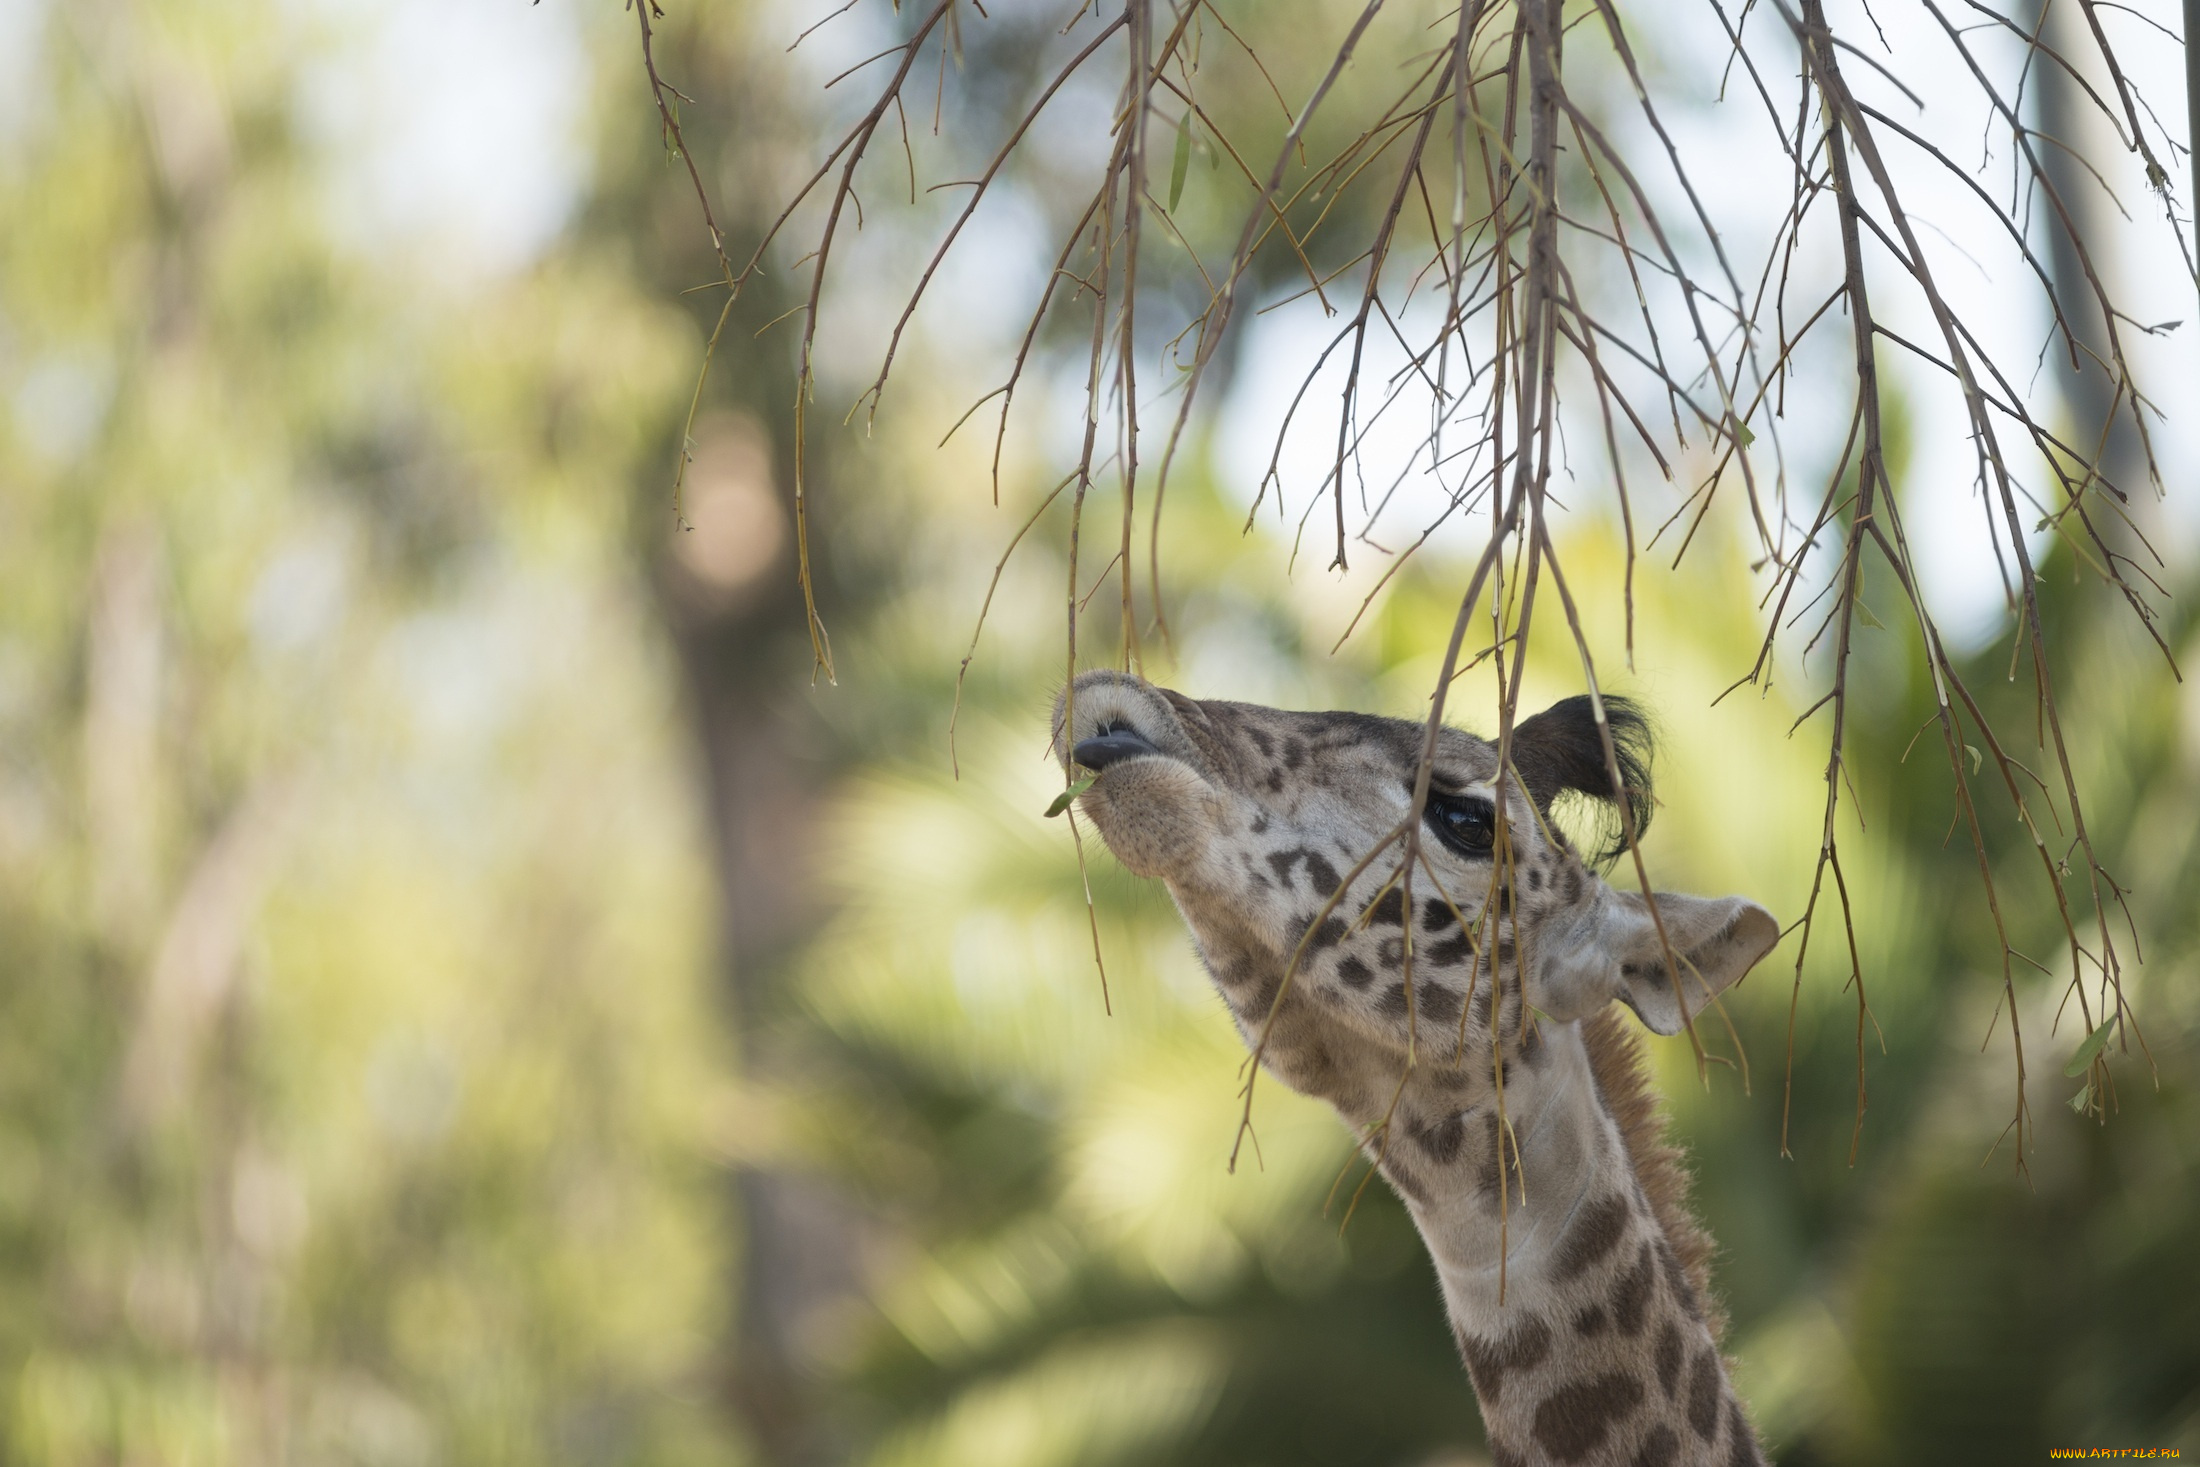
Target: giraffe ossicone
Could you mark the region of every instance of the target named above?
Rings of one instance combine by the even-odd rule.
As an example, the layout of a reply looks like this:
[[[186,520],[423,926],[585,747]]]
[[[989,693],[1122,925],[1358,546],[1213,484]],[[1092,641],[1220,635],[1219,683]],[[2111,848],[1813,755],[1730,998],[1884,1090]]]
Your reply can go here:
[[[1753,901],[1616,891],[1587,866],[1549,816],[1553,799],[1568,790],[1616,805],[1594,704],[1571,698],[1515,726],[1510,773],[1501,782],[1494,744],[1453,728],[1440,731],[1417,856],[1408,870],[1401,840],[1425,737],[1423,724],[1346,712],[1305,713],[1190,698],[1119,672],[1083,673],[1053,712],[1056,756],[1098,775],[1079,805],[1126,868],[1166,883],[1239,1030],[1277,1079],[1336,1108],[1405,1202],[1428,1247],[1497,1464],[1746,1464],[1764,1460],[1717,1345],[1721,1319],[1706,1282],[1710,1241],[1686,1210],[1686,1181],[1616,999],[1657,1033],[1675,1033],[1778,942],[1778,923]],[[1637,832],[1650,813],[1646,724],[1628,703],[1608,697],[1604,707]]]

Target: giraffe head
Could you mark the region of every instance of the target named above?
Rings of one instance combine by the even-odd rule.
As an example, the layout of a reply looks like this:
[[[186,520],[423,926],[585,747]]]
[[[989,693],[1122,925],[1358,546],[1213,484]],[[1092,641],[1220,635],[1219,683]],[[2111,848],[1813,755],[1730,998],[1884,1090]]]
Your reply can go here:
[[[1401,841],[1351,873],[1407,816],[1425,732],[1421,723],[1343,712],[1306,713],[1191,698],[1109,670],[1081,674],[1053,714],[1057,757],[1098,773],[1080,806],[1126,868],[1167,884],[1241,1024],[1264,1017],[1295,949],[1301,954],[1291,986],[1368,1037],[1403,1046],[1409,1010],[1437,1035],[1486,1039],[1492,986],[1562,1023],[1595,1015],[1618,998],[1656,1032],[1670,1034],[1743,975],[1777,942],[1779,926],[1764,908],[1744,899],[1657,894],[1654,904],[1602,881],[1550,819],[1551,801],[1566,790],[1612,803],[1603,742],[1588,698],[1568,698],[1514,728],[1511,778],[1499,782],[1496,746],[1462,730],[1441,730],[1407,911]],[[1629,704],[1604,700],[1638,833],[1649,818],[1646,724]]]
[[[1064,764],[1096,771],[1081,807],[1126,867],[1167,884],[1244,1036],[1283,1084],[1329,1101],[1361,1134],[1361,1146],[1403,1197],[1430,1250],[1498,1463],[1722,1461],[1763,1461],[1718,1354],[1716,1309],[1702,1264],[1709,1242],[1684,1209],[1686,1186],[1613,999],[1667,1034],[1742,977],[1779,937],[1772,916],[1748,900],[1618,892],[1588,867],[1550,819],[1552,801],[1568,790],[1617,808],[1593,705],[1569,699],[1516,725],[1504,778],[1490,742],[1452,729],[1439,732],[1423,824],[1406,827],[1425,738],[1422,724],[1347,713],[1299,713],[1189,698],[1112,671],[1081,675],[1054,712],[1054,748]],[[1637,832],[1648,821],[1647,730],[1631,706],[1606,700],[1624,794]],[[1408,873],[1401,831],[1411,828],[1421,846]],[[1528,1023],[1529,1005],[1556,1022]]]

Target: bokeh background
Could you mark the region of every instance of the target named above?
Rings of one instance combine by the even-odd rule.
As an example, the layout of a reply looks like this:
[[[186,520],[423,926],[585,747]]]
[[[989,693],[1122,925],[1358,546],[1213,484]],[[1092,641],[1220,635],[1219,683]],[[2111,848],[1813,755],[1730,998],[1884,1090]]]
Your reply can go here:
[[[1078,415],[1073,354],[1045,360],[994,506],[986,431],[936,448],[943,426],[996,380],[1045,268],[1046,189],[1021,184],[948,268],[873,431],[816,430],[818,579],[840,681],[813,682],[786,517],[790,380],[790,268],[743,301],[703,403],[683,532],[668,500],[675,445],[715,303],[709,247],[645,91],[630,12],[577,0],[0,0],[0,1461],[28,1464],[1185,1464],[1465,1464],[1482,1460],[1477,1418],[1412,1227],[1378,1186],[1342,1231],[1331,1185],[1356,1180],[1342,1128],[1273,1085],[1258,1100],[1261,1164],[1226,1173],[1242,1050],[1162,898],[1090,851],[1108,1008],[1043,731],[1061,668],[1062,520],[1047,517],[1006,568],[947,743],[955,683],[994,564],[1057,467]],[[1990,925],[1935,757],[1903,757],[1931,696],[1903,631],[1868,632],[1850,748],[1863,824],[1847,836],[1869,998],[1869,1106],[1852,1162],[1859,1018],[1834,941],[1795,986],[1791,1097],[1784,1093],[1792,962],[1784,949],[1729,1004],[1753,1064],[1699,1081],[1684,1040],[1654,1048],[1714,1235],[1743,1391],[1787,1463],[2024,1462],[2057,1445],[2200,1445],[2200,701],[2045,537],[2046,596],[2090,821],[2144,946],[2128,980],[2152,1054],[2121,1057],[2106,1125],[2073,1114],[2061,1066],[2083,1033],[2050,978],[2021,976],[2033,1141],[2024,1175],[2003,1140],[2018,1092]],[[1323,577],[1282,520],[1240,532],[1274,420],[1283,325],[1236,361],[1224,411],[1171,490],[1173,648],[1152,670],[1195,694],[1418,714],[1448,627],[1462,547],[1438,543],[1333,653],[1367,583]],[[1787,726],[1812,697],[1806,668],[1711,706],[1753,656],[1761,615],[1740,529],[1715,517],[1681,573],[1640,576],[1636,667],[1612,682],[1652,704],[1665,730],[1651,864],[1659,883],[1802,909],[1817,843],[1823,749]],[[672,7],[658,44],[738,254],[858,99],[820,85],[905,24],[881,3],[788,50],[825,5],[720,0]],[[929,215],[877,201],[824,332],[821,401],[844,405],[868,378]],[[980,146],[1052,24],[971,26],[931,149]],[[2026,707],[1972,529],[1933,548],[1933,593],[2017,727]],[[2165,503],[2137,511],[2165,553],[2170,645],[2196,667],[2193,431],[2168,425]],[[1565,531],[1600,650],[1619,640],[1615,528],[1592,512]],[[1938,482],[1917,384],[1901,476],[1917,523],[1957,523],[1964,491]],[[1306,85],[1289,33],[1335,26],[1329,0],[1290,0],[1259,22],[1286,94]],[[2200,402],[2191,326],[2153,362],[2172,419]],[[2053,966],[2058,923],[2021,885],[2010,899],[2017,944]],[[1034,136],[1081,158],[1104,88]],[[2175,48],[2154,43],[2156,105],[2176,116]],[[2140,279],[2160,317],[2193,314],[2183,283]],[[1528,701],[1574,692],[1553,641]],[[1186,229],[1235,227],[1201,196],[1199,155]],[[1987,833],[2014,862],[2029,848],[2006,817]],[[1685,71],[1687,28],[1652,54]]]

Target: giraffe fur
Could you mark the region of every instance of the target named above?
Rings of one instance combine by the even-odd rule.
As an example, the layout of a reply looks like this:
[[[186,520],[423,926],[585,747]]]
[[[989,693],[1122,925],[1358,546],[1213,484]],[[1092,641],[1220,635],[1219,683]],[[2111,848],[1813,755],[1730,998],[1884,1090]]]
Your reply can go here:
[[[1564,790],[1614,802],[1589,701],[1569,700],[1515,727],[1512,765],[1501,780],[1493,744],[1457,729],[1440,730],[1419,860],[1408,874],[1395,848],[1364,860],[1410,811],[1424,725],[1355,713],[1302,713],[1191,698],[1119,672],[1082,674],[1054,709],[1056,755],[1097,774],[1079,805],[1126,868],[1166,884],[1231,1015],[1269,1074],[1336,1109],[1407,1207],[1429,1251],[1463,1362],[1480,1403],[1495,1467],[1671,1467],[1765,1460],[1720,1350],[1721,1314],[1708,1282],[1711,1241],[1687,1209],[1688,1180],[1645,1074],[1642,1049],[1615,1000],[1658,1033],[1677,1032],[1777,942],[1778,924],[1755,902],[1617,891],[1588,866],[1549,815]],[[1606,700],[1636,830],[1650,815],[1646,727],[1626,703]]]

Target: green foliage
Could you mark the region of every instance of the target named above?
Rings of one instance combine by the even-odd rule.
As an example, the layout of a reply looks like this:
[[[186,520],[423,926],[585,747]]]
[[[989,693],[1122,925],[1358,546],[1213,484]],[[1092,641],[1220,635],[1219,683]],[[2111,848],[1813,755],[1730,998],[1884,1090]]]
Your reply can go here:
[[[740,1462],[750,1450],[725,1403],[738,1322],[730,1174],[762,1168],[824,1180],[864,1218],[861,1297],[821,1309],[801,1338],[842,1458],[885,1466],[1421,1464],[1478,1449],[1473,1405],[1410,1220],[1378,1183],[1339,1227],[1363,1170],[1331,1115],[1270,1085],[1258,1092],[1258,1156],[1226,1173],[1244,1053],[1164,897],[1085,845],[1113,1013],[1104,1012],[1072,832],[1044,742],[1068,568],[1037,534],[1010,565],[963,694],[957,780],[946,743],[954,676],[996,556],[1034,505],[1044,453],[1012,443],[1001,510],[987,504],[990,441],[931,442],[988,382],[921,338],[871,445],[847,447],[819,518],[843,687],[783,694],[825,731],[835,778],[812,841],[827,918],[792,953],[785,1002],[730,1023],[712,982],[716,892],[675,653],[650,604],[672,444],[701,338],[647,263],[693,235],[683,169],[628,176],[662,158],[623,30],[604,30],[606,200],[537,267],[463,292],[339,251],[316,201],[325,167],[290,120],[308,43],[269,6],[174,0],[98,22],[55,8],[43,116],[0,166],[0,616],[0,1459],[25,1462]],[[2075,596],[2060,552],[2045,567],[2094,829],[2147,947],[2135,1029],[2065,1002],[2056,981],[2016,971],[2035,1144],[2025,1176],[1994,1146],[2018,1099],[1992,925],[1930,741],[1903,757],[1932,693],[1915,655],[1862,662],[1848,758],[1868,825],[1846,832],[1869,1019],[1835,950],[1780,951],[1727,1005],[1752,1066],[1699,1079],[1684,1039],[1655,1050],[1716,1236],[1743,1391],[1789,1463],[2016,1460],[2054,1444],[2200,1445],[2200,1013],[2190,972],[2200,945],[2200,713],[2122,622]],[[1711,704],[1754,652],[1758,589],[1711,519],[1688,587],[1643,580],[1630,691],[1664,724],[1651,874],[1662,886],[1750,894],[1792,919],[1807,895],[1823,772],[1784,686]],[[1291,524],[1257,528],[1194,466],[1171,485],[1170,624],[1146,666],[1195,694],[1417,714],[1457,589],[1440,546],[1330,655],[1359,600],[1302,562],[1290,582]],[[1599,655],[1621,667],[1620,548],[1594,524],[1566,552]],[[1167,203],[1191,234],[1222,227],[1229,172],[1186,189],[1193,124],[1179,128]],[[686,64],[731,66],[745,15],[678,35]],[[2015,945],[2053,968],[2056,914],[2009,904]],[[162,153],[149,114],[216,118],[205,151]],[[795,118],[727,132],[767,161],[808,142]],[[2017,714],[2004,641],[1965,674]],[[1458,721],[1487,727],[1488,664],[1460,683]],[[1536,667],[1566,667],[1563,627],[1546,618]],[[2083,1073],[2099,1115],[2055,1104]],[[737,1074],[734,1038],[781,1063]],[[1860,1043],[1870,1096],[1853,1166]]]
[[[666,660],[623,542],[623,481],[678,388],[689,339],[612,261],[569,252],[528,275],[462,291],[340,253],[319,204],[325,166],[290,120],[314,44],[279,6],[178,3],[98,11],[51,7],[38,120],[8,139],[0,186],[0,378],[16,408],[0,435],[0,1232],[0,1458],[22,1464],[729,1460],[737,1446],[708,1391],[730,1250],[701,1107],[724,1068],[707,988],[708,885],[679,755]]]
[[[1264,1164],[1225,1174],[1242,1053],[1166,902],[1087,845],[1115,1014],[1102,1015],[1068,831],[1033,817],[1052,788],[1039,725],[1058,645],[1019,619],[982,640],[980,710],[962,712],[962,776],[907,752],[844,788],[833,859],[839,914],[809,954],[802,990],[846,1069],[815,1084],[833,1136],[894,1137],[894,1154],[823,1160],[899,1219],[913,1250],[883,1276],[877,1325],[852,1337],[831,1369],[882,1428],[884,1460],[957,1461],[949,1436],[1027,1387],[1041,1401],[1047,1362],[1184,1323],[1185,1379],[1215,1385],[1195,1411],[1173,1395],[1141,1447],[1032,1448],[1033,1460],[1400,1463],[1475,1447],[1476,1429],[1418,1246],[1401,1211],[1376,1188],[1337,1232],[1357,1174],[1334,1120],[1271,1087],[1255,1108]],[[2140,1013],[2152,1058],[2083,1023],[2056,981],[2018,970],[2033,1142],[2024,1174],[2005,1135],[2017,1096],[1992,928],[1973,857],[1943,844],[1951,812],[1938,750],[1904,752],[1932,694],[1921,664],[1895,655],[1859,676],[1873,717],[1851,729],[1850,756],[1866,820],[1845,832],[1869,1014],[1861,1016],[1840,950],[1814,949],[1794,990],[1792,1093],[1786,1072],[1794,950],[1786,946],[1728,1001],[1751,1073],[1715,1068],[1701,1085],[1684,1039],[1658,1042],[1657,1057],[1716,1237],[1742,1385],[1784,1461],[1855,1463],[1992,1459],[2074,1442],[2189,1443],[2200,1407],[2182,1345],[2195,1293],[2171,1238],[2200,1236],[2200,1168],[2181,1139],[2195,1077],[2190,842],[2186,710],[2129,624],[2058,602],[2090,720],[2086,777],[2148,951]],[[1687,590],[1640,592],[1633,691],[1658,710],[1660,816],[1648,853],[1653,880],[1676,889],[1747,892],[1792,918],[1807,894],[1823,769],[1788,727],[1802,708],[1789,693],[1712,702],[1754,652],[1755,589],[1739,557],[1716,545]],[[1410,573],[1343,654],[1322,656],[1354,600],[1270,592],[1289,545],[1260,533],[1242,541],[1210,485],[1186,490],[1174,661],[1150,647],[1150,671],[1199,693],[1413,714],[1448,613],[1440,569]],[[943,688],[962,634],[927,608],[986,561],[945,535],[912,563],[909,598],[847,666]],[[1618,664],[1620,550],[1595,528],[1568,546],[1590,633]],[[2104,1126],[2053,1103],[2070,1056],[2108,1058],[2113,1094]],[[2056,914],[2004,901],[2017,947],[2052,962]],[[949,463],[927,514],[961,526],[964,477]],[[1461,722],[1495,704],[1485,668],[1460,685]],[[2025,694],[1987,676],[2005,646],[1982,649],[1966,676],[2012,700]],[[1062,567],[1032,550],[1023,571],[1042,598]],[[1858,1138],[1858,1044],[1869,1093]],[[1524,707],[1573,691],[1535,685]],[[1562,642],[1529,665],[1563,666]],[[1990,833],[2021,852],[2023,830]]]

